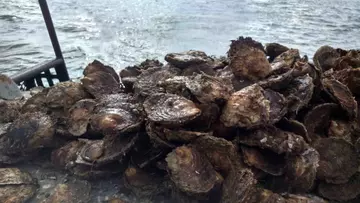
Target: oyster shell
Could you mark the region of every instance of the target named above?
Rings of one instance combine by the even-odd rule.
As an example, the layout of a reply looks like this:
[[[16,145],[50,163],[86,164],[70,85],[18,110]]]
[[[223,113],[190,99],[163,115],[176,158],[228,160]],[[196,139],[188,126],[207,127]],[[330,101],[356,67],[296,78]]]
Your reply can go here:
[[[237,152],[238,151],[235,145],[231,142],[221,138],[214,137],[210,135],[206,135],[198,138],[191,143],[192,146],[204,156],[208,159],[215,170],[219,172],[225,179],[232,169],[237,168],[242,168],[243,166],[241,159]]]
[[[169,68],[168,69],[162,68],[151,68],[142,72],[138,77],[133,86],[135,95],[138,99],[139,100],[143,100],[147,97],[156,93],[159,93],[164,92],[163,88],[159,87],[158,84],[160,82],[173,77],[178,74],[179,74],[180,70],[179,69]]]
[[[219,184],[219,177],[214,169],[208,160],[201,155],[196,149],[189,147],[183,146],[175,149],[170,153],[167,156],[166,160],[168,165],[170,177],[175,184],[179,190],[188,194],[189,195],[197,195],[201,196],[209,194]]]
[[[247,38],[240,37],[236,40],[233,40],[230,46],[230,50],[228,52],[228,56],[230,60],[229,68],[230,66],[234,74],[234,75],[248,79],[252,81],[257,81],[266,77],[271,73],[271,67],[267,59],[263,48],[261,44],[247,37]]]
[[[272,151],[278,154],[284,154],[282,153],[291,154],[300,154],[304,152],[308,147],[308,145],[302,137],[291,132],[283,131],[277,128],[271,127],[267,127],[269,128],[264,128],[256,130],[244,135],[238,136],[237,141],[241,144],[254,147],[259,147],[263,149],[267,149]]]
[[[348,182],[341,184],[335,184],[327,183],[323,181],[319,183],[318,190],[318,194],[327,199],[339,201],[347,201],[355,198],[360,195],[360,189],[359,191],[360,185],[360,174],[358,173],[357,173],[351,177]]]
[[[92,113],[96,105],[95,101],[91,99],[85,99],[77,102],[70,108],[68,112],[69,116],[67,124],[68,124],[68,132],[74,136],[79,136],[83,135],[87,132],[90,119]]]
[[[325,89],[333,98],[347,113],[351,119],[357,117],[357,103],[349,89],[343,84],[336,80],[328,79],[324,78],[322,81],[323,86]]]
[[[300,57],[299,50],[295,49],[289,49],[278,56],[272,61],[271,66],[271,74],[277,73],[281,73],[286,72],[291,69],[297,60],[300,60]]]
[[[250,201],[246,201],[253,196],[253,191],[257,182],[258,181],[254,178],[254,174],[249,170],[247,169],[244,169],[240,170],[231,170],[229,174],[225,180],[223,184],[222,191],[222,196],[221,203],[246,203]]]
[[[171,125],[180,126],[194,119],[200,115],[201,111],[192,101],[178,95],[161,93],[157,93],[152,95],[143,103],[144,109],[148,117],[149,121],[157,123],[164,125]]]
[[[347,86],[352,93],[357,96],[359,96],[360,94],[360,90],[359,92],[360,86],[360,68],[347,68],[349,69],[345,69],[338,71],[336,71],[333,75],[334,78],[343,84]]]
[[[241,146],[242,153],[244,161],[247,165],[254,167],[274,176],[278,176],[283,174],[285,169],[286,163],[284,156],[280,155],[277,154],[269,150],[265,150],[254,148],[243,146]]]
[[[304,124],[296,120],[290,120],[292,119],[283,118],[278,124],[277,122],[277,127],[278,127],[283,130],[287,131],[292,132],[303,137],[306,142],[310,143],[311,141],[310,137],[309,136],[306,128]]]
[[[312,195],[298,195],[290,194],[285,196],[286,198],[286,203],[303,203],[327,203],[329,202],[319,197]]]
[[[255,84],[254,85],[248,86],[237,92],[233,93],[227,102],[223,110],[220,120],[228,127],[237,127],[252,128],[261,126],[268,125],[275,123],[281,119],[285,115],[286,111],[286,102],[284,97],[280,94],[276,92],[270,90],[266,90],[262,89],[259,85]]]
[[[318,140],[314,144],[314,148],[318,151],[320,155],[320,159],[319,166],[317,170],[317,178],[325,181],[329,183],[339,184],[344,183],[348,181],[350,177],[356,173],[360,164],[358,158],[357,152],[354,146],[346,141],[342,139],[332,138],[323,138]]]
[[[4,100],[0,99],[0,123],[6,123],[14,121],[20,114],[22,106],[25,102],[24,100]]]
[[[283,53],[289,50],[289,48],[280,44],[276,43],[268,43],[264,45],[266,46],[265,47],[266,55],[269,56],[269,60],[272,61],[278,56]]]
[[[51,147],[53,144],[53,138],[55,131],[54,124],[52,120],[48,115],[47,115],[40,112],[36,113],[27,113],[22,115],[17,119],[9,126],[5,135],[1,137],[0,144],[0,163],[5,163],[10,164],[18,162],[27,157],[32,155],[37,152],[41,149],[47,147]]]
[[[336,61],[340,56],[340,54],[333,48],[329,46],[322,46],[316,51],[313,57],[313,60],[316,67],[317,67],[324,72],[332,68],[335,68],[336,66]]]
[[[84,87],[90,94],[96,98],[100,98],[104,95],[109,94],[113,94],[118,93],[123,91],[120,83],[110,74],[106,72],[101,71],[97,71],[89,74],[82,78],[81,81]]]
[[[168,54],[165,56],[165,60],[172,65],[178,68],[183,69],[184,69],[192,65],[196,65],[203,64],[208,62],[210,58],[204,52],[200,51],[190,50],[190,51],[178,53],[172,53]]]
[[[20,202],[25,202],[29,200],[35,193],[37,188],[37,184],[35,180],[31,176],[31,175],[17,168],[0,168],[0,202],[8,203],[13,202],[15,203]]]
[[[0,74],[0,99],[10,100],[14,100],[22,98],[23,96],[18,86],[11,78],[6,75],[2,74]]]
[[[65,82],[58,83],[54,86],[48,88],[45,99],[47,107],[52,108],[60,108],[67,109],[69,108],[78,101],[82,99],[90,98],[90,95],[86,92],[84,88],[81,84],[69,81]]]
[[[311,110],[307,113],[304,119],[304,125],[305,125],[308,132],[309,137],[311,140],[313,142],[319,138],[319,133],[320,135],[324,134],[324,128],[326,128],[327,127],[330,120],[330,116],[338,109],[338,105],[333,103],[326,103],[315,106],[312,110]]]
[[[330,124],[328,131],[328,136],[331,137],[343,139],[349,142],[350,143],[352,143],[351,124],[348,122],[340,120],[332,120],[331,119]]]
[[[87,76],[93,73],[98,72],[104,72],[109,74],[118,82],[120,82],[119,77],[115,70],[112,67],[104,65],[104,64],[97,60],[94,60],[92,63],[88,64],[86,68],[84,69],[83,74],[85,76]]]

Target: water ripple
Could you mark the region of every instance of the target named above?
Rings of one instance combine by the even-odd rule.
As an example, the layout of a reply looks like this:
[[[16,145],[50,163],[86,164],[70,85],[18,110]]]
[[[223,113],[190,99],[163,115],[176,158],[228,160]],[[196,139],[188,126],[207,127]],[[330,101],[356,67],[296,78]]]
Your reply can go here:
[[[311,57],[318,47],[325,44],[351,49],[360,47],[360,0],[339,1],[331,0],[228,0],[224,1],[212,0],[103,0],[53,0],[48,2],[67,65],[73,78],[81,77],[83,67],[96,58],[112,65],[117,71],[126,66],[138,63],[147,58],[156,58],[162,61],[165,54],[169,52],[193,49],[203,50],[212,55],[225,55],[231,40],[241,35],[250,36],[264,43],[275,41],[291,47],[300,49],[301,53]],[[0,2],[0,23],[2,27],[0,31],[0,72],[11,74],[34,65],[43,61],[54,57],[52,47],[36,0],[7,0]]]

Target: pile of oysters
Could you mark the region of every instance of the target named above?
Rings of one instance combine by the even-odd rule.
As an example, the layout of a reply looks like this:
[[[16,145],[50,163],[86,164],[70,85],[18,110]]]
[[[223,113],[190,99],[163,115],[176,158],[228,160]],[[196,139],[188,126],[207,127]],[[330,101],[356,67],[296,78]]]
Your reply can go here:
[[[275,43],[263,45],[248,37],[241,37],[231,42],[227,57],[208,56],[205,52],[191,50],[187,52],[166,54],[165,65],[156,60],[147,60],[138,65],[124,68],[119,74],[112,68],[96,60],[89,64],[83,71],[83,78],[78,82],[62,82],[48,88],[31,88],[24,97],[12,100],[0,100],[0,202],[25,202],[36,196],[38,188],[36,181],[28,172],[15,166],[26,161],[35,160],[41,153],[49,159],[54,170],[61,170],[80,180],[117,179],[139,201],[153,202],[204,203],[295,203],[360,202],[360,123],[358,102],[360,98],[360,51],[337,49],[327,46],[320,47],[313,57],[313,63],[305,56],[301,57],[298,50]],[[47,203],[66,202],[89,202],[84,194],[63,184],[41,202]],[[126,202],[119,199],[108,202]]]

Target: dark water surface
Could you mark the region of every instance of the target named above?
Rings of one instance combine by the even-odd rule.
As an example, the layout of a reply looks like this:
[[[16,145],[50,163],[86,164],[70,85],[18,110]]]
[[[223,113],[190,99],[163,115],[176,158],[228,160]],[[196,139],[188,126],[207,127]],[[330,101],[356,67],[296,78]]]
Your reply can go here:
[[[307,54],[311,57],[319,46],[327,44],[337,47],[349,48],[360,48],[360,0],[354,0],[220,0],[83,0],[48,0],[49,5],[71,76],[75,78],[81,76],[83,67],[94,59],[99,59],[113,66],[118,70],[128,65],[132,65],[148,58],[156,58],[162,61],[165,53],[193,49],[203,50],[211,55],[224,55],[228,49],[229,41],[241,35],[250,36],[264,43],[269,42],[278,42],[294,48],[299,48],[302,54]],[[37,0],[0,0],[0,73],[12,74],[32,66],[44,60],[53,58],[52,49],[38,5]]]

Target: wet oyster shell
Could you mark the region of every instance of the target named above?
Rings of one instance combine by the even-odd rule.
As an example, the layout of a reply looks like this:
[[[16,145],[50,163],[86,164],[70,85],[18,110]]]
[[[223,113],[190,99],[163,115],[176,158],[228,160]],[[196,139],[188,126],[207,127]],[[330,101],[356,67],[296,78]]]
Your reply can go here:
[[[89,202],[90,196],[91,186],[89,182],[82,180],[74,180],[72,181],[68,181],[65,183],[58,184],[54,189],[49,196],[42,200],[41,203],[63,203],[61,202],[68,203],[85,203]]]
[[[308,112],[304,118],[304,125],[305,125],[308,132],[309,137],[311,140],[311,142],[313,142],[319,138],[319,134],[324,134],[324,128],[326,128],[327,127],[330,120],[331,115],[338,109],[338,105],[333,103],[326,103],[315,106],[312,110]]]
[[[230,173],[223,183],[222,192],[222,196],[221,203],[247,203],[249,198],[253,196],[253,192],[255,185],[258,181],[254,178],[254,174],[251,171],[247,169],[238,170],[234,169],[236,170],[231,170]]]
[[[336,61],[340,56],[340,54],[333,48],[329,46],[322,46],[316,51],[313,57],[313,59],[315,66],[322,70],[323,72],[336,67]]]
[[[86,68],[84,69],[83,74],[85,76],[87,76],[93,73],[98,72],[104,72],[110,74],[119,84],[120,80],[119,77],[115,70],[112,67],[104,65],[104,64],[97,60],[94,60],[92,63],[88,64]]]
[[[272,175],[277,176],[282,175],[284,172],[286,164],[285,158],[281,155],[279,155],[269,150],[264,150],[256,148],[241,146],[242,154],[245,163],[250,166],[260,169],[265,172]]]
[[[323,197],[327,199],[332,200],[341,201],[341,202],[350,200],[354,199],[360,195],[360,189],[359,191],[360,185],[360,174],[358,173],[357,173],[351,177],[348,182],[341,184],[335,184],[327,183],[323,181],[319,183],[318,190],[318,194]]]
[[[137,82],[136,80],[133,86],[134,86],[134,93],[138,100],[142,101],[147,97],[156,93],[159,93],[164,92],[164,89],[159,86],[158,87],[158,83],[172,77],[176,76],[180,71],[179,69],[171,68],[166,69],[164,68],[151,68],[144,71],[138,77]]]
[[[350,177],[356,173],[360,164],[358,157],[357,152],[354,146],[346,141],[342,139],[332,138],[323,138],[318,140],[314,144],[314,148],[318,151],[320,155],[320,159],[319,166],[317,170],[317,178],[325,181],[329,183],[339,184],[344,183],[348,181]]]
[[[300,60],[300,57],[299,50],[295,49],[289,49],[278,56],[272,61],[271,66],[271,74],[277,73],[281,73],[286,72],[291,69],[297,60]]]
[[[254,83],[246,79],[238,77],[235,76],[232,71],[230,67],[228,66],[225,67],[225,68],[218,70],[217,74],[214,76],[221,78],[223,78],[227,80],[230,80],[232,84],[234,90],[237,91],[241,90],[243,88],[252,84]]]
[[[171,125],[180,126],[194,119],[200,115],[201,111],[192,101],[178,95],[161,93],[157,93],[152,95],[143,103],[144,109],[147,115],[149,121],[157,123],[164,125]]]
[[[35,180],[31,176],[31,175],[16,168],[0,168],[0,201],[5,203],[10,202],[18,203],[16,202],[25,202],[29,200],[35,193],[37,188],[37,184]]]
[[[332,137],[346,140],[347,141],[350,143],[352,143],[352,139],[351,124],[348,122],[340,120],[331,120],[330,123],[328,131],[328,137]]]
[[[90,98],[90,96],[85,90],[83,86],[79,83],[71,82],[72,81],[69,81],[65,82],[57,83],[56,85],[49,88],[44,92],[47,92],[45,99],[47,107],[52,108],[58,108],[67,109],[69,108],[78,101],[82,99]]]
[[[236,40],[233,40],[230,46],[230,50],[228,52],[228,56],[230,60],[229,68],[230,66],[234,74],[234,75],[248,79],[252,81],[257,81],[264,78],[269,75],[271,71],[271,67],[267,59],[261,44],[247,37],[247,38],[240,37]]]
[[[120,83],[110,74],[105,72],[99,71],[87,75],[81,79],[82,84],[86,91],[96,98],[100,98],[104,95],[109,94],[113,94],[118,93],[123,91]]]
[[[357,117],[357,103],[349,89],[343,84],[336,80],[330,79],[326,79],[326,78],[322,80],[322,84],[325,89],[333,98],[347,113],[351,119]]]
[[[77,102],[69,109],[68,113],[69,115],[67,124],[68,124],[68,132],[74,136],[79,136],[83,135],[87,132],[90,119],[91,116],[94,109],[96,105],[95,101],[91,99],[85,99]]]
[[[355,95],[359,96],[360,94],[360,90],[359,92],[360,86],[360,68],[349,68],[344,70],[336,71],[333,75],[333,77],[340,82],[348,87],[351,92]]]
[[[8,164],[15,163],[27,157],[32,155],[41,149],[47,147],[51,147],[53,144],[53,138],[55,131],[54,124],[52,120],[48,115],[38,112],[39,113],[27,113],[22,115],[17,119],[9,126],[5,135],[1,137],[0,146],[0,163],[6,163]]]
[[[198,196],[207,195],[214,188],[219,184],[219,178],[216,172],[208,160],[201,155],[196,149],[189,147],[183,146],[177,148],[167,155],[166,160],[169,169],[170,179],[174,182],[178,189],[190,195],[200,195]]]
[[[0,123],[6,123],[14,121],[20,114],[22,106],[25,102],[24,100],[4,100],[0,99]]]
[[[123,133],[134,132],[138,130],[143,122],[143,118],[137,114],[139,112],[130,111],[120,108],[104,108],[100,110],[95,114],[91,118],[90,125],[92,131],[99,133],[103,135],[117,135]]]
[[[268,43],[264,45],[266,46],[265,47],[266,55],[269,56],[269,60],[272,61],[278,56],[283,53],[289,50],[289,48],[283,45],[276,43]]]
[[[279,129],[272,127],[267,127],[269,128],[264,128],[253,131],[247,134],[241,135],[237,137],[237,141],[242,144],[254,147],[259,147],[263,149],[268,149],[278,154],[284,154],[282,153],[293,154],[300,154],[307,149],[308,145],[302,137],[291,132],[283,131]]]
[[[277,127],[283,130],[287,131],[292,132],[303,137],[306,142],[310,143],[311,141],[310,137],[309,136],[306,128],[304,124],[296,120],[288,119],[287,118],[283,118],[280,122],[277,123]]]
[[[259,85],[255,84],[254,85],[248,86],[237,92],[233,93],[227,102],[223,110],[220,120],[228,127],[237,127],[252,128],[260,126],[269,125],[274,123],[278,121],[285,115],[286,111],[286,102],[283,96],[280,94],[270,90],[263,90]]]
[[[293,80],[289,85],[285,91],[281,91],[284,95],[288,101],[289,107],[289,111],[294,113],[297,114],[299,110],[300,110],[308,104],[312,98],[314,89],[313,79],[308,75],[298,77]]]
[[[220,173],[225,179],[232,169],[237,168],[242,168],[243,166],[241,161],[241,157],[238,155],[237,148],[233,143],[222,138],[214,137],[210,135],[206,135],[198,138],[190,144],[196,148],[197,152],[198,151],[209,160],[214,169]]]
[[[200,51],[190,50],[190,51],[178,53],[170,53],[165,56],[165,60],[172,65],[178,68],[183,69],[188,67],[192,65],[196,65],[205,63],[209,61],[209,59],[205,52]]]

